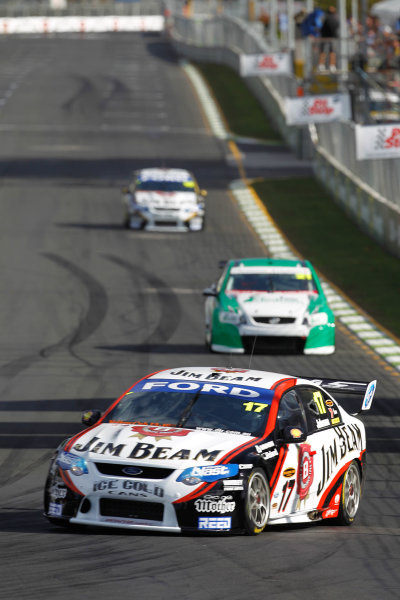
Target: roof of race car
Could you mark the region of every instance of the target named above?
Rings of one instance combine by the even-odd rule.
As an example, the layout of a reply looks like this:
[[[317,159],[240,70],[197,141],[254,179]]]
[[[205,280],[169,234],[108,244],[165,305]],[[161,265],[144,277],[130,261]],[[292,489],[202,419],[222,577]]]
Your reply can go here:
[[[179,182],[186,181],[193,181],[193,178],[189,171],[182,169],[154,168],[148,168],[140,170],[136,173],[138,179],[142,181],[175,181]]]
[[[234,268],[247,267],[245,268],[276,267],[306,268],[309,266],[309,262],[304,260],[296,259],[281,259],[265,257],[259,258],[249,258],[233,259],[229,261],[230,267]]]
[[[254,387],[266,389],[270,389],[279,382],[285,379],[295,379],[299,383],[310,383],[306,381],[290,375],[256,370],[225,367],[179,367],[171,369],[167,369],[148,376],[144,379],[150,379],[183,380],[199,382],[222,382],[242,383],[249,387]]]

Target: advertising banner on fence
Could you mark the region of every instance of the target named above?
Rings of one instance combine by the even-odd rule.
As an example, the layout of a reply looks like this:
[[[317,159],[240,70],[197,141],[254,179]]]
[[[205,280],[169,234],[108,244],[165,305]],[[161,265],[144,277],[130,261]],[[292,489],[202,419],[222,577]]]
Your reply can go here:
[[[388,125],[363,126],[359,125],[356,126],[356,154],[357,160],[400,158],[400,123]]]
[[[350,100],[348,94],[334,94],[332,95],[320,95],[306,96],[298,98],[285,98],[285,103],[286,121],[288,125],[300,125],[312,123],[319,123],[330,122],[340,118],[349,119],[351,115]]]
[[[291,74],[292,71],[289,53],[270,53],[268,54],[242,55],[240,57],[240,75],[245,77],[246,76],[275,75],[273,74]]]
[[[162,31],[164,27],[164,17],[160,15],[140,16],[112,16],[106,15],[90,17],[86,16],[46,17],[26,17],[4,18],[0,18],[0,34],[23,34],[27,33],[44,34],[71,32],[83,33],[88,32],[106,32],[129,31]]]

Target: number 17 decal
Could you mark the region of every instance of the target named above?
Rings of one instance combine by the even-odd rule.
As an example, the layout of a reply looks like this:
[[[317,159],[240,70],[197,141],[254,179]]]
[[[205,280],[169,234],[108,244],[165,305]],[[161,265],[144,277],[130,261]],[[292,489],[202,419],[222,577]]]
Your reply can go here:
[[[291,495],[295,486],[295,479],[291,479],[291,480],[286,481],[284,485],[282,490],[283,494],[279,507],[278,512],[285,511]]]

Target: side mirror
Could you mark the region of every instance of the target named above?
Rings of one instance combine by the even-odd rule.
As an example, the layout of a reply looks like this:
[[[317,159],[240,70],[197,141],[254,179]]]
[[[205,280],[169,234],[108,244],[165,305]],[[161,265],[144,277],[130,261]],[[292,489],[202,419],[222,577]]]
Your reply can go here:
[[[307,434],[301,427],[291,426],[286,426],[282,433],[282,438],[276,441],[283,443],[300,443],[305,442],[307,438]]]
[[[81,421],[84,426],[89,427],[93,425],[100,419],[101,415],[101,411],[97,410],[89,410],[82,414]]]
[[[203,296],[212,297],[217,297],[218,294],[214,283],[212,286],[204,289],[203,292]]]
[[[206,190],[202,189],[200,190],[200,194],[202,197],[206,197],[208,194],[208,192]]]

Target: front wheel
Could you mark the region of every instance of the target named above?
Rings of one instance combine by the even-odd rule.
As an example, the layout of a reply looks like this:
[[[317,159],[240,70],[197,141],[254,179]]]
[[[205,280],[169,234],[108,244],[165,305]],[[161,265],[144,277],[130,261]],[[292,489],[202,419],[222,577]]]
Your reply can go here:
[[[360,469],[356,461],[353,461],[349,466],[344,476],[339,512],[337,520],[338,524],[345,525],[351,525],[355,518],[360,504],[362,484],[361,483],[361,476]]]
[[[246,493],[245,504],[245,524],[247,533],[251,535],[256,535],[262,532],[266,526],[268,522],[270,510],[270,489],[264,472],[260,469],[254,469],[249,476]]]
[[[212,328],[210,323],[206,321],[205,326],[205,343],[206,347],[209,352],[212,352]]]

